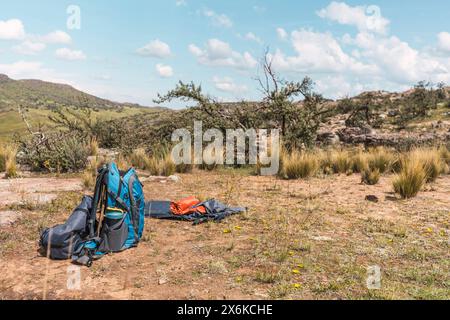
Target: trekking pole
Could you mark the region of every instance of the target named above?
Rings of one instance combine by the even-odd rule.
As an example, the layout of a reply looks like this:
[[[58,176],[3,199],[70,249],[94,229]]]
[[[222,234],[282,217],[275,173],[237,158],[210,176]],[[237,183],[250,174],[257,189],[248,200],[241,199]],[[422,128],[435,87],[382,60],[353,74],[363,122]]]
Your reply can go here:
[[[97,230],[97,237],[100,237],[100,233],[103,222],[104,214],[105,213],[107,204],[105,203],[106,191],[103,187],[101,198],[102,199],[100,209],[100,213]]]

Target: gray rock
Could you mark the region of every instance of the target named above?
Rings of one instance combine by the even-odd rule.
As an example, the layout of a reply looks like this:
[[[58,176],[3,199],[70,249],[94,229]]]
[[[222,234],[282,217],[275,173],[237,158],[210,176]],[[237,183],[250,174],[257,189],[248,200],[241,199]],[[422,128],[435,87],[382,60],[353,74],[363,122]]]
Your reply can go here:
[[[172,175],[168,177],[168,180],[172,182],[175,182],[176,183],[181,181],[181,178],[179,176],[175,175]]]

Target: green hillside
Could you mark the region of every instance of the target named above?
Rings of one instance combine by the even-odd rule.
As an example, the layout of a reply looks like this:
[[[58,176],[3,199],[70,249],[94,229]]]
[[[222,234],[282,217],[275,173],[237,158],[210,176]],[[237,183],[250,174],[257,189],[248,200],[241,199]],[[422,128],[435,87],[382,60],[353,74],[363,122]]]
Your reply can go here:
[[[87,107],[92,109],[92,116],[99,119],[110,120],[136,115],[143,114],[151,117],[153,113],[170,112],[169,109],[157,107],[144,107],[139,105],[118,103],[90,95],[80,91],[68,85],[52,83],[39,80],[14,80],[5,75],[0,74],[0,141],[10,140],[15,132],[21,134],[26,133],[26,125],[22,120],[17,108],[20,106],[27,111],[27,117],[30,123],[34,126],[41,124],[48,125],[50,122],[48,117],[54,109],[61,107],[78,108],[82,108]]]

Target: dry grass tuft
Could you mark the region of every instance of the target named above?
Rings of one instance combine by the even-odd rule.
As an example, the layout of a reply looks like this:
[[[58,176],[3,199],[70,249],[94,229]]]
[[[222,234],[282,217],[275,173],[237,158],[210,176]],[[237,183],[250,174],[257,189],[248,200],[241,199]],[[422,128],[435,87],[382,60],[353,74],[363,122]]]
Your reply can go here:
[[[171,154],[167,153],[163,158],[159,158],[155,157],[147,158],[145,162],[144,169],[148,171],[151,175],[156,176],[170,176],[176,173],[177,171],[177,167],[171,156]]]
[[[130,154],[129,160],[132,166],[136,168],[144,170],[146,166],[149,159],[149,158],[146,153],[146,151],[142,148],[140,148],[135,150]]]
[[[367,159],[369,167],[373,169],[378,169],[381,174],[391,171],[392,167],[395,162],[397,158],[395,154],[387,149],[383,147],[377,147],[369,150],[368,155],[368,159]]]
[[[350,155],[348,151],[346,150],[336,150],[330,153],[331,157],[331,165],[334,173],[344,174],[348,174],[352,169],[352,160]]]
[[[292,179],[307,178],[315,175],[318,171],[320,167],[320,163],[318,155],[312,152],[304,152],[294,151],[284,159],[283,164],[283,169],[282,169],[284,176],[288,179]]]
[[[5,171],[6,173],[5,177],[8,178],[14,178],[18,176],[17,169],[16,157],[17,153],[17,146],[16,146],[12,144],[9,144],[5,145],[0,145],[0,172],[1,172]]]
[[[403,158],[401,171],[394,177],[393,182],[394,191],[399,194],[404,199],[415,197],[422,188],[425,183],[427,179],[427,175],[422,162],[417,154],[413,154],[409,157],[404,159]]]
[[[361,173],[362,183],[369,185],[375,185],[379,182],[380,176],[380,171],[378,168],[374,168],[366,167],[367,168],[363,169]]]
[[[96,137],[92,137],[91,139],[88,147],[89,151],[89,155],[92,156],[97,156],[99,151],[99,145],[98,141]]]
[[[426,182],[431,183],[435,181],[439,176],[441,174],[445,172],[445,164],[441,158],[439,150],[435,148],[425,148],[421,149],[416,149],[412,151],[406,156],[417,159],[422,165],[425,171],[426,175]]]

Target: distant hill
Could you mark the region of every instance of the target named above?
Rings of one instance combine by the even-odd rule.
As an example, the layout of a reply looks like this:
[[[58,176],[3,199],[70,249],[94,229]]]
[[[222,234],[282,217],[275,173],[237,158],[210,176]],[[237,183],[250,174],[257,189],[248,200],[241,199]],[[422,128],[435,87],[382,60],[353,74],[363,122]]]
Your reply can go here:
[[[144,107],[138,104],[124,103],[119,103],[104,99],[85,93],[65,84],[60,84],[37,80],[14,80],[3,74],[0,74],[0,141],[10,140],[15,133],[22,134],[27,132],[25,124],[22,120],[18,110],[18,104],[28,111],[27,112],[30,123],[34,126],[49,124],[49,116],[55,108],[62,107],[75,108],[84,107],[91,108],[93,112],[91,116],[107,120],[111,120],[134,116],[140,117],[144,116],[149,119],[158,118],[160,115],[172,113],[171,109],[160,107]]]
[[[88,107],[101,110],[106,109],[117,109],[126,107],[143,108],[142,106],[135,104],[119,103],[96,97],[78,90],[69,85],[53,83],[39,80],[14,80],[3,74],[0,74],[0,111],[15,109],[19,103],[25,107],[42,109],[40,108],[50,109],[61,106],[72,107]]]

